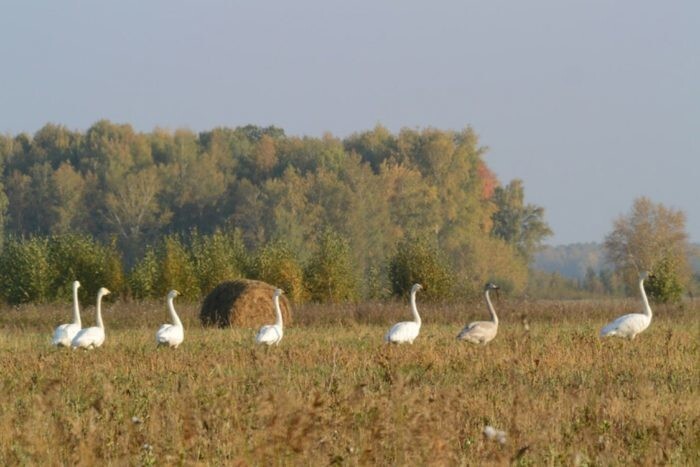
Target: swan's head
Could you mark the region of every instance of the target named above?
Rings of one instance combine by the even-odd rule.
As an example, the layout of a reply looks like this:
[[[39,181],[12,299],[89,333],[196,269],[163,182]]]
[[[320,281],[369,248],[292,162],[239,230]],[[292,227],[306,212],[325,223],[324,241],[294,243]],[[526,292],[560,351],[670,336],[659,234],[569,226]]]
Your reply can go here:
[[[81,287],[81,286],[80,282],[76,280],[76,281],[73,282],[73,289],[76,290],[80,287]]]
[[[486,291],[493,290],[497,290],[501,288],[497,285],[493,283],[487,283],[485,286],[484,290]]]
[[[645,280],[650,276],[650,272],[645,270],[640,272],[639,275],[640,280]]]
[[[111,293],[111,291],[104,287],[103,287],[99,289],[98,294],[102,296],[107,295]]]
[[[417,292],[417,291],[422,289],[424,287],[420,284],[417,283],[412,286],[411,293],[413,293]]]
[[[276,288],[273,295],[274,297],[278,297],[282,295],[285,292],[282,289],[278,288]]]
[[[178,296],[180,293],[179,291],[172,289],[174,290],[169,291],[168,295],[167,296],[168,299],[172,299]]]

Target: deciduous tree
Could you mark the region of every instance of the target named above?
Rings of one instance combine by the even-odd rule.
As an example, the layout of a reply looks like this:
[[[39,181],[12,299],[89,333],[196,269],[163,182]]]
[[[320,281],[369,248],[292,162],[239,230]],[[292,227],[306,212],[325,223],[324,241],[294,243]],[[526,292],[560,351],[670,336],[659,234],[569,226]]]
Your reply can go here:
[[[353,300],[357,298],[357,279],[354,274],[355,268],[353,264],[348,241],[328,227],[319,236],[317,243],[318,247],[307,265],[305,272],[305,279],[310,295],[311,300],[319,302],[328,302],[332,303]]]
[[[492,235],[502,239],[516,247],[520,253],[527,261],[531,260],[532,256],[546,237],[552,235],[552,231],[544,220],[544,208],[531,204],[524,204],[524,188],[521,180],[515,179],[504,187],[496,187],[494,192],[493,201],[496,206],[496,210],[492,217],[493,222]]]
[[[688,259],[689,246],[685,229],[685,215],[683,211],[667,207],[660,203],[655,203],[645,196],[635,199],[631,210],[628,214],[622,215],[614,221],[613,230],[605,237],[605,248],[608,260],[626,276],[628,285],[634,284],[638,271],[647,270],[657,277],[651,280],[650,294],[658,300],[665,302],[678,300],[683,289],[688,285],[690,278]],[[655,280],[658,287],[652,287]]]

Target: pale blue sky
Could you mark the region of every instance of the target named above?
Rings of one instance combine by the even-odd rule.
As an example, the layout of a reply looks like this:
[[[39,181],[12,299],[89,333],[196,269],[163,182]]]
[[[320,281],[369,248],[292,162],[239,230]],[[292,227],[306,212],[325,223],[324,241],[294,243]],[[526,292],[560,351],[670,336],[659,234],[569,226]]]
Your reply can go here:
[[[503,183],[515,177],[524,179],[527,200],[545,207],[547,219],[555,232],[550,244],[602,240],[615,217],[628,211],[634,198],[641,195],[686,211],[691,239],[700,242],[700,1],[605,0],[457,1],[306,0],[265,2],[142,0],[104,2],[86,1],[4,1],[0,18],[0,133],[34,132],[49,121],[83,131],[100,118],[132,124],[137,130],[150,131],[155,127],[203,129],[249,124],[278,125],[291,135],[332,133],[341,137],[382,124],[397,132],[401,127],[474,128],[490,150],[486,158]]]

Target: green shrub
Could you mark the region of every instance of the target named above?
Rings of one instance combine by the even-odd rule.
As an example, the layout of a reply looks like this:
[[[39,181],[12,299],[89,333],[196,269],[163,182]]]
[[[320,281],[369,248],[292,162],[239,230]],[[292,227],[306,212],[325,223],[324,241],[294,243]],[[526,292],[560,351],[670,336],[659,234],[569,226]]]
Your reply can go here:
[[[54,235],[48,238],[48,258],[53,271],[52,275],[54,279],[50,287],[56,291],[56,298],[69,301],[71,297],[71,289],[70,285],[74,280],[78,280],[82,283],[79,291],[81,300],[88,301],[94,298],[100,287],[107,287],[113,293],[118,294],[123,291],[123,274],[120,254],[113,243],[109,246],[103,245],[88,236],[75,234]]]
[[[0,292],[5,300],[12,304],[32,302],[46,302],[54,299],[56,291],[52,286],[56,281],[54,269],[49,262],[48,243],[47,238],[31,237],[27,239],[11,238],[7,240],[0,256]]]
[[[239,231],[224,233],[219,231],[207,236],[199,235],[195,230],[191,237],[191,248],[186,245],[178,235],[172,235],[164,238],[158,246],[147,248],[145,255],[132,269],[129,275],[129,286],[133,297],[138,299],[149,298],[159,298],[165,295],[169,289],[177,289],[189,300],[196,299],[212,290],[215,286],[224,281],[243,277],[247,262],[246,251]]]
[[[665,257],[654,267],[653,274],[649,277],[645,283],[645,289],[649,296],[654,302],[661,303],[679,303],[683,294],[684,288],[681,282],[680,276],[677,271],[677,266],[670,257]]]
[[[105,257],[105,273],[104,280],[111,292],[122,295],[127,291],[127,285],[122,255],[118,247],[116,237],[110,241],[109,246],[106,246],[104,251]]]
[[[398,296],[406,296],[414,283],[420,283],[424,288],[424,297],[430,300],[440,300],[449,299],[453,296],[454,288],[454,275],[447,259],[434,243],[421,236],[421,238],[403,240],[397,245],[396,252],[390,262],[390,277],[393,293]]]
[[[138,299],[153,298],[158,295],[158,285],[160,282],[160,272],[159,261],[153,248],[148,246],[142,259],[134,265],[128,277],[128,282],[132,297]]]
[[[190,253],[182,242],[178,236],[172,235],[165,238],[159,250],[159,259],[161,270],[159,277],[160,280],[156,288],[156,293],[160,296],[164,296],[168,290],[176,289],[189,300],[197,299],[201,296],[201,291],[193,262]]]
[[[258,250],[252,265],[252,277],[266,282],[284,290],[288,297],[295,303],[303,303],[308,297],[304,287],[304,272],[297,257],[286,242],[279,240],[267,244]]]
[[[318,248],[311,258],[305,269],[305,281],[312,301],[321,302],[337,302],[348,301],[356,299],[358,294],[358,281],[354,274],[355,269],[352,263],[352,258],[348,241],[332,230],[326,229],[320,236],[318,240]]]
[[[206,295],[222,282],[244,277],[247,267],[247,253],[239,230],[225,233],[218,230],[207,236],[202,236],[194,232],[191,239],[193,264],[202,294]]]
[[[455,282],[455,295],[467,298],[481,297],[484,285],[489,282],[493,282],[499,285],[507,295],[520,294],[525,288],[529,276],[527,261],[523,255],[519,254],[516,246],[508,243],[501,238],[491,237],[475,238],[466,242],[462,250],[455,255],[453,264],[457,264],[455,278],[459,278],[459,283]]]
[[[390,297],[392,293],[391,281],[389,280],[388,267],[385,263],[385,265],[369,267],[365,275],[364,285],[365,295],[367,299],[373,300],[386,299]]]

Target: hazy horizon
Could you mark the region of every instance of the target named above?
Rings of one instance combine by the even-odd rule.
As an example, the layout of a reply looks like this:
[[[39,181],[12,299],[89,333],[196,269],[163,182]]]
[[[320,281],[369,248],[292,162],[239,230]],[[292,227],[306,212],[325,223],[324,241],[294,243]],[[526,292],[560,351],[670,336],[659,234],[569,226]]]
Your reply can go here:
[[[635,197],[644,196],[686,212],[690,241],[700,242],[700,215],[696,185],[700,167],[699,151],[700,5],[694,2],[573,2],[539,1],[513,5],[502,2],[359,2],[347,3],[314,1],[250,4],[224,1],[126,2],[105,5],[82,1],[54,2],[43,1],[6,6],[0,21],[0,50],[6,62],[0,80],[0,133],[34,132],[50,121],[83,131],[101,118],[132,125],[137,131],[184,127],[199,131],[221,126],[278,125],[290,135],[318,136],[328,131],[340,137],[382,125],[395,132],[402,128],[431,127],[457,130],[471,125],[490,149],[485,158],[503,184],[514,178],[524,179],[527,201],[543,206],[555,235],[546,242],[551,245],[601,241],[618,215],[628,212]]]

